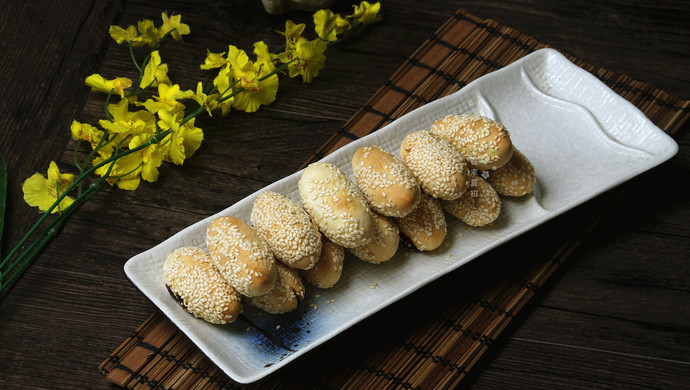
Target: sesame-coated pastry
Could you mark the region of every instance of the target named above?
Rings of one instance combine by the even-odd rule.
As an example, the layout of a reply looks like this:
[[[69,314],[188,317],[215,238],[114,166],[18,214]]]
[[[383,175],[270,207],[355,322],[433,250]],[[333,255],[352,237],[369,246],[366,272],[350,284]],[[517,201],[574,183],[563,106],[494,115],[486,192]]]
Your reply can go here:
[[[253,204],[250,219],[253,226],[266,241],[271,249],[276,259],[293,268],[300,269],[307,269],[312,268],[318,259],[321,249],[321,234],[317,227],[303,207],[281,194],[269,190],[258,195]]]
[[[373,240],[364,246],[355,248],[350,248],[349,251],[358,258],[367,262],[377,264],[390,260],[396,253],[398,249],[400,240],[399,230],[396,224],[389,218],[374,212],[374,218],[376,227]]]
[[[299,182],[299,193],[303,207],[308,212],[324,235],[337,244],[347,248],[365,245],[372,239],[374,228],[372,212],[360,191],[353,182],[336,166],[328,163],[316,162],[306,167],[302,173]]]
[[[403,217],[413,210],[421,198],[421,189],[414,176],[401,160],[390,153],[376,146],[365,146],[355,152],[352,159],[352,168],[355,181],[373,210],[384,216],[395,217]]]
[[[430,131],[441,136],[459,149],[470,167],[481,170],[494,170],[500,168],[510,160],[512,153],[512,143],[509,133],[504,125],[489,118],[476,115],[449,115],[433,123]]]
[[[211,222],[207,230],[206,241],[212,259],[218,270],[239,293],[248,297],[266,294],[270,291],[277,279],[276,263],[273,254],[264,239],[253,228],[243,221],[235,217],[223,216],[215,219]]]
[[[487,225],[495,221],[499,216],[501,209],[501,201],[497,193],[491,185],[480,176],[472,175],[470,189],[460,198],[450,201],[441,201],[443,209],[451,215],[459,219],[468,225],[474,227],[478,227]]]
[[[534,167],[524,154],[514,147],[512,156],[508,163],[502,167],[494,171],[489,172],[488,181],[500,195],[515,197],[520,197],[532,192],[536,179],[536,175]]]
[[[267,293],[263,295],[246,298],[248,304],[273,314],[287,313],[296,309],[300,301],[304,299],[305,289],[301,279],[297,271],[281,263],[276,263],[278,278],[273,288]]]
[[[241,296],[222,276],[215,267],[207,251],[197,247],[181,247],[170,253],[164,264],[164,279],[167,289],[184,309],[196,317],[214,324],[224,324],[233,322],[242,311]]]
[[[464,158],[457,149],[446,140],[435,134],[425,130],[410,132],[404,139],[401,145],[400,154],[402,160],[416,178],[424,192],[437,199],[451,200],[460,197],[465,191],[468,185],[469,170]]]
[[[443,242],[447,234],[446,218],[439,200],[424,194],[423,193],[422,199],[416,208],[404,218],[394,219],[402,236],[406,238],[410,244],[421,251],[430,251],[439,247]]]
[[[319,259],[312,269],[301,271],[302,277],[315,287],[324,289],[333,287],[339,281],[342,274],[344,264],[345,254],[343,247],[332,242],[325,237],[322,237],[322,250]]]

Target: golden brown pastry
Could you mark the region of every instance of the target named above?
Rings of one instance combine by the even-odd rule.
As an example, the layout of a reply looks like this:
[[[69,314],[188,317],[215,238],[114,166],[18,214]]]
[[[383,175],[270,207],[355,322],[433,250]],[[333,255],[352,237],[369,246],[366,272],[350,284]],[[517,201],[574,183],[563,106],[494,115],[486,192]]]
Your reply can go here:
[[[425,130],[419,130],[406,135],[401,145],[400,154],[402,160],[418,181],[423,191],[435,198],[450,200],[460,197],[465,191],[468,185],[469,171],[464,158],[457,149],[446,140],[435,134]]]
[[[333,287],[340,279],[342,274],[345,256],[344,248],[332,242],[325,237],[322,237],[322,250],[319,259],[314,267],[308,270],[301,271],[302,277],[315,287],[324,289]]]
[[[441,201],[443,209],[451,215],[459,219],[470,226],[476,227],[488,225],[497,219],[501,210],[501,201],[498,195],[492,186],[480,176],[472,175],[471,180],[470,189],[461,197],[452,201]]]
[[[403,236],[416,248],[421,251],[430,251],[439,247],[443,242],[447,234],[446,218],[439,200],[425,194],[423,194],[422,199],[416,208],[404,218],[394,219],[402,236]]]
[[[481,170],[494,170],[506,164],[512,156],[512,142],[505,126],[489,118],[476,115],[449,115],[435,122],[429,131],[442,137],[458,148],[467,161],[469,167]]]
[[[253,226],[262,237],[266,240],[276,259],[293,268],[300,269],[308,269],[314,266],[319,257],[321,249],[321,234],[307,212],[299,205],[282,194],[270,191],[266,191],[258,195],[254,202],[250,219]]]
[[[216,267],[225,278],[239,293],[248,297],[262,295],[269,292],[275,283],[277,278],[276,263],[273,255],[265,240],[250,226],[243,221],[235,217],[223,216],[215,219],[211,222],[207,230],[206,242],[213,261]]]
[[[208,252],[198,247],[181,247],[172,252],[167,258],[163,267],[165,284],[168,290],[185,310],[195,316],[213,324],[224,324],[233,322],[242,311],[241,296],[222,276],[215,267]]]
[[[354,154],[352,160],[352,168],[355,181],[372,209],[382,215],[392,217],[403,217],[413,210],[421,198],[421,189],[414,176],[401,160],[390,153],[376,146],[368,146],[358,149]]]
[[[536,175],[534,167],[524,154],[514,147],[512,156],[508,163],[502,167],[494,171],[489,172],[487,180],[494,188],[498,194],[506,196],[519,197],[523,196],[533,191],[533,188],[536,181]]]
[[[278,278],[273,288],[267,294],[246,298],[248,304],[273,314],[287,313],[296,309],[300,301],[304,299],[305,289],[301,279],[297,271],[281,263],[276,264]]]
[[[365,245],[372,239],[374,228],[372,213],[366,201],[358,188],[339,168],[332,164],[317,162],[309,165],[303,172],[299,181],[299,193],[303,207],[308,212],[324,235],[337,244],[347,248]]]
[[[358,258],[367,262],[377,264],[390,260],[395,254],[399,246],[400,239],[399,230],[396,224],[390,218],[374,213],[374,218],[376,227],[373,240],[368,244],[364,246],[355,248],[350,248],[349,251]]]

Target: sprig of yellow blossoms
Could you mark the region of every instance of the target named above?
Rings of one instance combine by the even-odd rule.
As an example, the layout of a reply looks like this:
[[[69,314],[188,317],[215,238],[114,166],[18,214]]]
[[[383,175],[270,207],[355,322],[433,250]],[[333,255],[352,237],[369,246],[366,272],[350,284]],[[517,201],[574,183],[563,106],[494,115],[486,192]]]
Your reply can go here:
[[[286,39],[279,52],[271,52],[264,41],[254,42],[252,58],[243,50],[231,44],[225,52],[216,53],[209,50],[200,69],[212,72],[207,82],[199,82],[188,90],[172,82],[168,76],[168,66],[161,57],[159,47],[168,39],[182,41],[184,36],[190,34],[189,26],[181,22],[181,15],[162,14],[162,22],[158,27],[152,20],[142,20],[128,27],[110,26],[109,34],[119,44],[126,44],[138,73],[137,81],[124,77],[107,78],[99,74],[89,75],[84,82],[92,91],[106,94],[105,119],[98,120],[98,126],[74,120],[69,129],[77,144],[74,157],[77,174],[61,172],[54,160],[50,162],[47,177],[38,172],[25,181],[22,188],[26,203],[39,209],[44,213],[0,264],[0,293],[10,284],[56,233],[67,217],[106,183],[124,190],[136,190],[142,181],[155,182],[159,177],[159,167],[165,162],[181,165],[196,152],[204,139],[203,131],[195,125],[195,118],[202,114],[212,115],[218,112],[224,116],[235,110],[251,113],[275,100],[279,85],[279,75],[286,74],[290,77],[301,77],[304,83],[310,83],[324,67],[326,49],[349,34],[358,32],[367,25],[381,20],[379,3],[361,1],[350,15],[342,16],[329,10],[320,10],[313,14],[315,39],[304,37],[305,25],[286,20],[284,31],[276,31]],[[23,246],[50,214],[59,214],[27,247]],[[82,144],[88,144],[91,149],[83,161],[79,161],[77,152]],[[137,61],[135,50],[149,48],[143,60]],[[86,187],[84,180],[93,173],[99,177]]]
[[[243,50],[231,44],[226,52],[216,53],[209,50],[201,69],[217,72],[211,82],[206,85],[200,81],[193,89],[183,89],[168,78],[168,65],[161,60],[159,46],[168,37],[181,41],[183,36],[190,33],[189,26],[181,22],[181,16],[162,14],[163,24],[157,28],[152,20],[143,20],[126,28],[111,26],[110,35],[119,44],[128,44],[130,48],[147,47],[152,48],[143,65],[135,63],[140,72],[140,79],[136,82],[124,77],[108,79],[99,74],[90,75],[84,82],[94,91],[119,96],[121,101],[107,105],[107,119],[99,120],[98,127],[76,121],[71,124],[73,139],[89,143],[95,154],[92,164],[99,164],[120,151],[140,146],[162,131],[170,131],[161,141],[98,168],[95,172],[102,177],[107,176],[107,182],[124,190],[135,190],[142,180],[152,182],[158,180],[158,169],[164,161],[180,165],[199,148],[204,138],[202,129],[195,126],[194,118],[202,113],[228,115],[233,109],[251,113],[275,100],[279,84],[279,74],[285,72],[291,77],[301,76],[304,83],[310,83],[324,66],[329,42],[335,42],[348,30],[380,20],[380,4],[364,2],[354,6],[354,14],[342,16],[329,10],[320,10],[313,14],[314,29],[318,37],[310,40],[303,35],[306,25],[286,21],[285,30],[277,32],[285,37],[284,51],[274,55],[263,41],[254,42],[253,59]],[[53,162],[49,178],[37,174],[28,179],[24,187],[26,202],[45,211],[57,198],[57,194],[71,183],[73,175],[61,174]],[[142,101],[140,97],[148,89],[155,90],[151,97]],[[187,114],[188,102],[196,103],[195,109]],[[64,199],[61,208],[69,205],[69,200]]]

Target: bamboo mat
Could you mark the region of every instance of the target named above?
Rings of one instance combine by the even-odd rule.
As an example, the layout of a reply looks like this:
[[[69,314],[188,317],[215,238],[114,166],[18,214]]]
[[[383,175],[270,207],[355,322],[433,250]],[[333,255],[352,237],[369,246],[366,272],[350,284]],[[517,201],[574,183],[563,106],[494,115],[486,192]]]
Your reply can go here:
[[[396,340],[387,340],[378,345],[367,355],[344,366],[312,373],[309,379],[291,377],[288,368],[261,381],[248,385],[241,385],[231,380],[208,359],[161,312],[155,312],[98,367],[108,380],[123,387],[140,389],[155,388],[213,389],[234,388],[260,389],[277,388],[379,388],[449,388],[461,382],[507,326],[564,263],[603,214],[599,211],[586,218],[578,218],[579,225],[555,243],[507,275],[488,275],[482,286],[469,297],[461,294],[448,298],[434,318],[427,318],[415,324],[416,328]],[[442,25],[431,38],[415,51],[365,105],[303,165],[317,160],[357,138],[367,135],[417,107],[458,90],[478,77],[503,67],[545,45],[517,31],[491,20],[482,20],[460,9]],[[572,61],[596,76],[619,94],[637,106],[659,127],[674,136],[690,117],[690,101],[680,100],[648,84],[584,63],[564,53]]]

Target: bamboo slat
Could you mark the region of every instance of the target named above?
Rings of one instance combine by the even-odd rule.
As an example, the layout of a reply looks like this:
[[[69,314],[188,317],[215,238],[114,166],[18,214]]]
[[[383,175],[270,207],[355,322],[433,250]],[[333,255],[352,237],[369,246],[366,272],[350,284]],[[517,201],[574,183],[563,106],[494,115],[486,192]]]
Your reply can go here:
[[[450,299],[439,316],[427,319],[400,341],[384,344],[363,360],[324,373],[310,381],[326,388],[360,389],[368,388],[449,388],[459,383],[517,315],[577,248],[582,240],[601,217],[601,213],[595,213],[556,246],[539,253],[537,258],[509,276],[496,278],[472,298],[462,296]],[[460,9],[440,27],[435,34],[415,51],[357,113],[313,155],[305,161],[304,166],[323,157],[353,140],[367,135],[413,109],[456,91],[479,77],[509,64],[533,51],[547,46],[519,32],[491,20],[482,20]],[[263,389],[276,388],[307,388],[289,375],[277,375],[251,385],[240,385],[232,381],[211,362],[159,312],[155,312],[99,366],[108,380],[121,386],[135,389],[164,388],[216,389],[239,388]],[[649,85],[578,60],[564,53],[573,62],[593,74],[640,109],[659,127],[674,136],[690,117],[690,102],[679,99]]]

